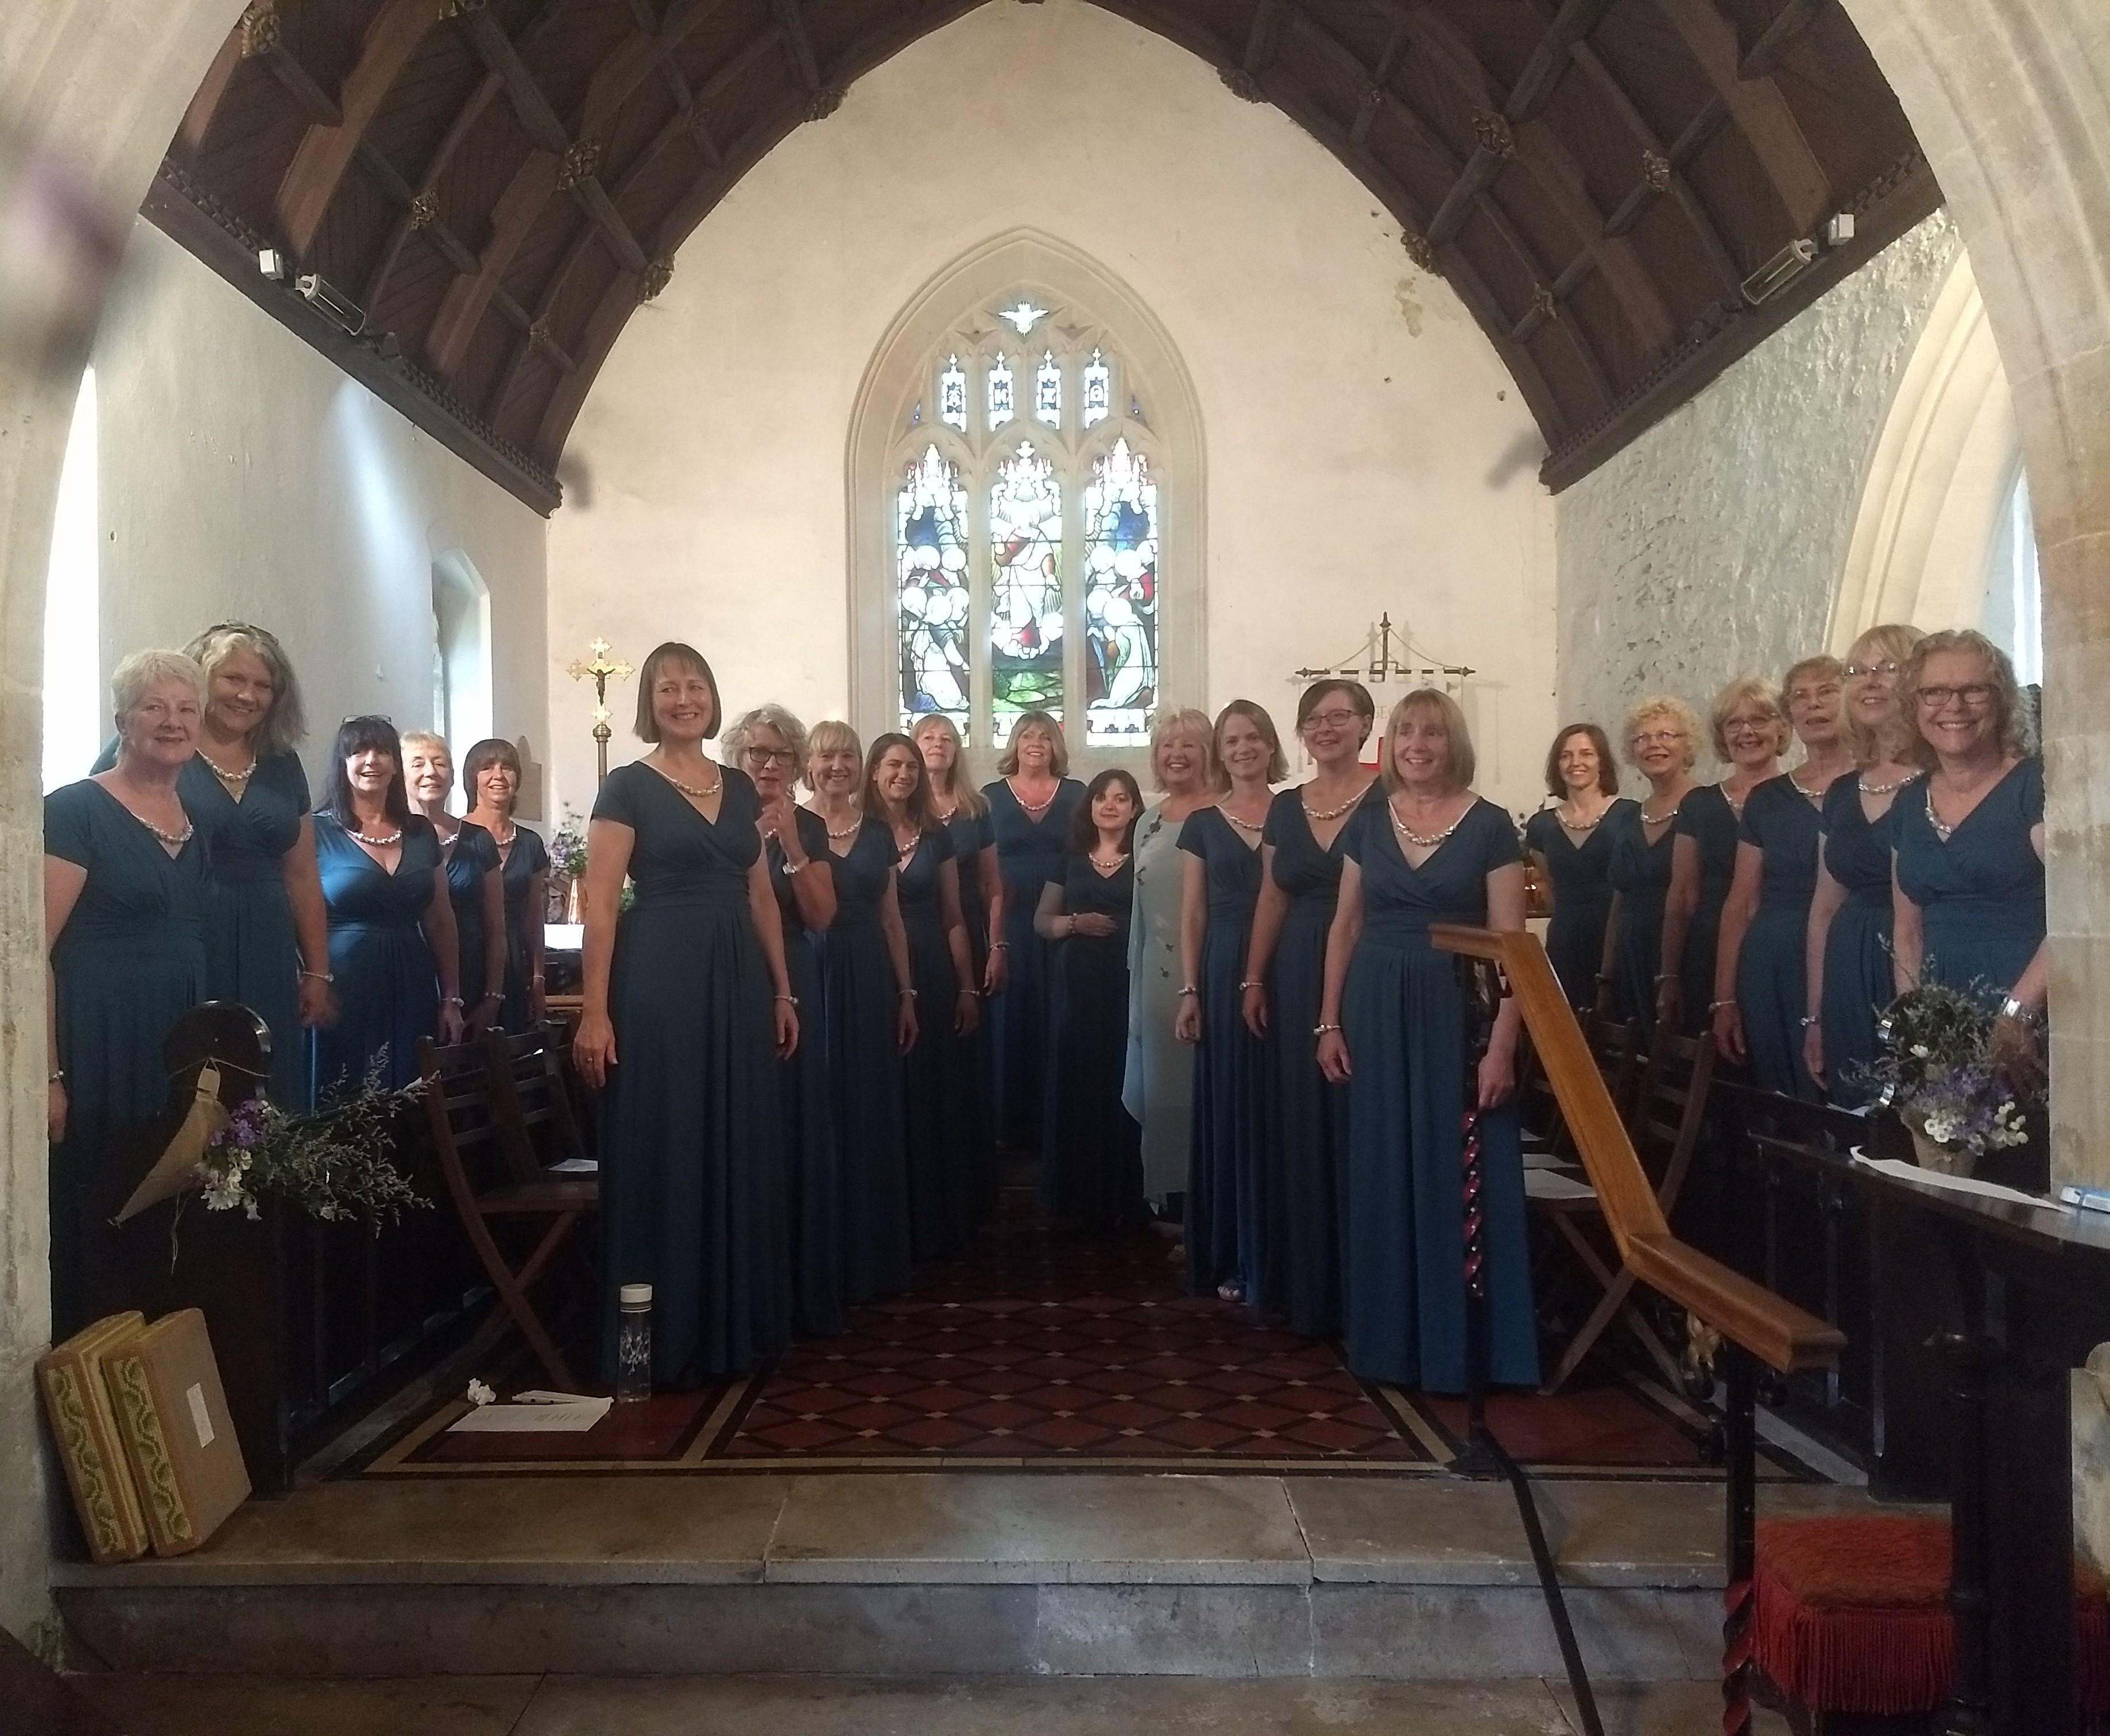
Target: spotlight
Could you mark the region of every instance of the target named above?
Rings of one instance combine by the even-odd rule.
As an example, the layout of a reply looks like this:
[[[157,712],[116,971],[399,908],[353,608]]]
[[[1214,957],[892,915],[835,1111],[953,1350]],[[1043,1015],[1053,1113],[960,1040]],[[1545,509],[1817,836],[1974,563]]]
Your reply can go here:
[[[283,255],[275,248],[264,248],[258,251],[257,259],[260,273],[271,281],[281,283],[286,281],[288,273]]]
[[[364,329],[366,314],[343,292],[315,273],[298,277],[294,286],[298,293],[346,333],[356,337]]]
[[[1840,212],[1828,219],[1822,233],[1824,243],[1829,248],[1836,248],[1854,240],[1856,232],[1856,219],[1852,212]]]
[[[1800,238],[1791,242],[1741,283],[1741,294],[1749,304],[1755,307],[1779,292],[1804,273],[1818,256],[1816,242]]]

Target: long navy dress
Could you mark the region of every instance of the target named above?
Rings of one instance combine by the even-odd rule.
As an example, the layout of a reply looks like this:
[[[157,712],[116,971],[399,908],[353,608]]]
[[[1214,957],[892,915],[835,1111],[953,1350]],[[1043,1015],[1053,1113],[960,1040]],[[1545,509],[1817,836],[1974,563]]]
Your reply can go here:
[[[1609,875],[1612,851],[1608,825],[1614,811],[1623,807],[1639,807],[1628,798],[1612,802],[1579,846],[1560,822],[1555,808],[1542,809],[1528,819],[1524,831],[1525,847],[1545,861],[1555,898],[1545,944],[1549,960],[1569,1004],[1587,1008],[1594,1002],[1602,962],[1605,929],[1610,913],[1613,890]]]
[[[837,1137],[842,1236],[841,1283],[845,1302],[860,1302],[907,1287],[912,1268],[903,1120],[903,1067],[896,1038],[899,988],[880,921],[880,911],[895,866],[895,852],[884,825],[863,819],[847,852],[831,856],[838,911],[822,947],[831,1114]]]
[[[1004,779],[985,787],[1004,894],[1003,940],[1007,943],[1006,986],[990,1006],[988,1026],[994,1128],[1000,1144],[1014,1150],[1032,1153],[1041,1138],[1044,1092],[1048,1060],[1048,945],[1036,934],[1032,924],[1042,888],[1059,871],[1073,816],[1085,787],[1073,778],[1059,782],[1048,807],[1037,820],[1027,815]]]
[[[1922,909],[1924,943],[1922,979],[1976,992],[1989,1006],[1998,1006],[2026,967],[2046,934],[2045,871],[2028,834],[2044,818],[2044,762],[2033,756],[2014,765],[1954,830],[1945,844],[1935,832],[1928,816],[1926,780],[1914,780],[1895,797],[1895,870],[1900,890]]]
[[[781,1085],[774,1047],[772,983],[753,923],[747,876],[762,849],[755,789],[742,771],[723,766],[719,815],[713,823],[650,766],[636,763],[615,769],[600,789],[591,816],[632,830],[629,870],[636,900],[618,919],[608,992],[618,1059],[601,1096],[602,1365],[614,1377],[618,1286],[636,1282],[653,1286],[653,1376],[662,1382],[740,1371],[777,1352],[789,1339],[790,1295],[781,1191]]]
[[[1677,835],[1692,839],[1699,852],[1699,901],[1689,923],[1680,965],[1684,1024],[1689,1035],[1706,1030],[1711,1023],[1707,1009],[1713,998],[1721,917],[1732,881],[1741,819],[1720,784],[1696,787],[1682,800],[1672,828]]]
[[[831,1335],[841,1330],[843,1236],[838,1147],[831,1105],[829,1057],[822,963],[823,935],[807,929],[795,897],[798,882],[786,873],[786,857],[773,838],[765,846],[782,925],[790,991],[799,1004],[801,1039],[790,1060],[779,1063],[785,1173],[785,1215],[788,1240],[794,1327],[803,1334]],[[795,809],[799,841],[809,864],[800,873],[834,872],[823,821],[809,810]]]
[[[528,1030],[533,1024],[531,959],[526,940],[529,925],[541,925],[546,913],[540,908],[528,909],[528,894],[532,877],[547,873],[550,861],[542,839],[530,829],[515,825],[514,841],[505,855],[502,870],[507,956],[501,1023],[505,1028],[515,1032]]]
[[[487,959],[483,923],[485,877],[500,870],[496,843],[484,828],[464,821],[460,825],[453,839],[441,848],[456,929],[458,952],[458,991],[470,1011],[476,1010],[486,992]],[[498,1022],[503,1023],[502,1006]]]
[[[1619,922],[1612,962],[1614,1004],[1619,1019],[1640,1021],[1645,1028],[1653,1027],[1656,1000],[1655,979],[1660,970],[1662,929],[1673,862],[1674,823],[1664,825],[1652,843],[1643,824],[1641,804],[1629,802],[1607,814],[1599,830],[1609,834],[1607,880],[1619,900]]]
[[[958,870],[959,895],[974,975],[973,987],[980,988],[985,980],[990,938],[981,879],[981,850],[994,848],[992,814],[986,806],[980,815],[969,816],[957,809],[944,825],[952,841]],[[994,1214],[999,1186],[991,1103],[989,1024],[994,1015],[991,1005],[985,1003],[983,1024],[966,1040],[975,1058],[971,1104],[973,1117],[971,1142],[975,1173],[973,1212],[978,1223]]]
[[[1759,902],[1738,955],[1736,989],[1752,1082],[1764,1089],[1815,1102],[1822,1096],[1804,1066],[1802,1020],[1806,1007],[1806,940],[1809,909],[1814,888],[1821,818],[1817,807],[1786,773],[1754,787],[1745,802],[1740,839],[1764,851]]]
[[[1053,1006],[1053,1053],[1042,1196],[1059,1216],[1086,1229],[1116,1232],[1145,1222],[1139,1128],[1122,1104],[1130,1007],[1129,952],[1134,884],[1132,857],[1112,874],[1101,874],[1086,857],[1072,852],[1065,857],[1062,879],[1064,914],[1107,915],[1117,925],[1110,935],[1072,934],[1053,943],[1054,984]]]
[[[897,857],[897,893],[907,937],[912,986],[916,988],[920,1034],[903,1063],[903,1114],[908,1162],[912,1250],[917,1259],[960,1258],[971,1237],[982,1176],[974,1146],[976,1047],[953,1029],[960,985],[944,927],[940,870],[953,857],[951,834],[940,828],[923,832],[906,858]]]
[[[1904,790],[1872,824],[1866,816],[1859,790],[1859,771],[1836,778],[1827,790],[1822,814],[1823,866],[1846,892],[1827,930],[1823,963],[1822,1029],[1829,1101],[1841,1107],[1860,1108],[1872,1096],[1865,1071],[1876,1057],[1877,1019],[1895,996],[1891,944],[1892,923],[1891,853],[1895,824]]]
[[[1185,1230],[1189,1286],[1199,1294],[1231,1281],[1243,1285],[1247,1301],[1263,1309],[1279,1306],[1277,1276],[1266,1240],[1266,1181],[1272,1170],[1276,1035],[1255,1040],[1243,1021],[1240,988],[1262,873],[1261,852],[1216,807],[1198,809],[1183,823],[1179,848],[1202,860],[1207,875],[1207,915],[1197,986],[1199,991],[1201,1040],[1195,1047],[1193,1105]]]
[[[401,1087],[417,1076],[416,1042],[436,1033],[440,992],[433,956],[422,926],[441,864],[438,837],[428,822],[414,819],[402,827],[399,859],[392,873],[384,870],[359,844],[336,815],[324,809],[314,815],[314,829],[328,920],[330,961],[339,1011],[334,1024],[310,1030],[312,1091],[318,1104],[361,1088],[375,1057],[387,1054],[380,1079],[385,1087]]]
[[[1300,790],[1278,793],[1266,822],[1262,843],[1274,850],[1272,878],[1289,900],[1267,974],[1270,1030],[1274,1033],[1278,1161],[1271,1169],[1271,1240],[1279,1250],[1277,1300],[1293,1331],[1309,1337],[1332,1336],[1338,1331],[1347,1208],[1347,1090],[1327,1081],[1317,1065],[1313,1029],[1320,1019],[1327,939],[1336,910],[1347,821],[1324,847],[1314,837]],[[1383,802],[1383,789],[1374,782],[1362,805]]]
[[[1346,1362],[1358,1376],[1429,1390],[1457,1393],[1465,1386],[1462,1158],[1465,1013],[1452,959],[1430,946],[1427,930],[1435,923],[1484,925],[1487,873],[1519,859],[1515,825],[1502,808],[1482,799],[1418,869],[1407,863],[1394,834],[1388,804],[1368,803],[1349,821],[1343,850],[1361,870],[1363,931],[1347,974],[1342,1019],[1351,1060],[1348,1187],[1352,1205],[1344,1291]],[[1513,1105],[1482,1118],[1484,1248],[1489,1291],[1490,1377],[1496,1382],[1533,1386],[1538,1378],[1519,1140]]]
[[[206,996],[209,976],[207,938],[213,896],[208,832],[194,821],[192,838],[174,857],[111,793],[90,779],[57,789],[44,798],[44,853],[86,870],[87,879],[50,955],[56,988],[56,1048],[69,1100],[66,1137],[48,1151],[52,1327],[55,1341],[88,1323],[112,1255],[107,1221],[121,1205],[129,1179],[111,1171],[110,1139],[125,1123],[160,1114],[170,1094],[161,1051],[172,1024]]]

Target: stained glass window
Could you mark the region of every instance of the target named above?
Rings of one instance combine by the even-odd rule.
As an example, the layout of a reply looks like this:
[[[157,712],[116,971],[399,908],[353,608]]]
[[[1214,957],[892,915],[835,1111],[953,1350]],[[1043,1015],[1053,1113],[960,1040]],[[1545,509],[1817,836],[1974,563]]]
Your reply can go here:
[[[965,432],[967,422],[967,377],[955,354],[949,358],[940,377],[940,404],[941,420],[957,429]]]
[[[1062,421],[1062,376],[1061,368],[1051,350],[1045,354],[1035,375],[1035,412],[1036,418],[1051,427],[1059,427]]]
[[[1083,375],[1083,423],[1088,429],[1110,414],[1111,389],[1110,372],[1101,350],[1095,348]]]
[[[908,465],[897,499],[895,529],[901,709],[904,723],[930,711],[944,712],[965,734],[971,707],[968,638],[972,595],[969,565],[968,496],[956,467],[933,445]]]
[[[999,463],[989,493],[989,532],[992,570],[989,637],[992,681],[992,739],[1003,744],[1019,712],[1038,708],[1062,714],[1065,602],[1061,567],[1063,536],[1062,486],[1048,459],[1027,442]]]
[[[1084,622],[1086,643],[1087,743],[1094,745],[1135,745],[1147,737],[1158,687],[1157,598],[1158,493],[1147,458],[1132,450],[1125,436],[1095,462],[1084,494]]]
[[[1000,354],[992,359],[987,374],[987,400],[989,427],[993,431],[1008,423],[1015,414],[1014,377],[1009,360]]]

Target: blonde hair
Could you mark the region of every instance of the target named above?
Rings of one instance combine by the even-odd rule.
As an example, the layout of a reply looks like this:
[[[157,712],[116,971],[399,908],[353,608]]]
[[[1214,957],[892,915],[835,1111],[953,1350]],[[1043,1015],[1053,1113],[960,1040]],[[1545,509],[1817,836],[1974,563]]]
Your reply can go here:
[[[1669,717],[1687,739],[1685,768],[1689,770],[1696,762],[1701,736],[1699,718],[1691,705],[1682,698],[1670,694],[1655,694],[1644,698],[1630,708],[1622,728],[1619,748],[1628,765],[1639,768],[1633,747],[1634,738],[1642,725],[1659,717]]]
[[[809,749],[808,733],[802,722],[783,705],[766,703],[739,714],[723,731],[721,740],[725,762],[732,764],[745,756],[757,730],[766,728],[777,732],[795,758],[787,783],[795,783],[804,777]]]
[[[1397,766],[1396,738],[1402,726],[1411,718],[1433,719],[1442,723],[1447,737],[1444,770],[1447,790],[1454,793],[1470,787],[1477,770],[1477,756],[1465,716],[1455,698],[1438,689],[1423,688],[1407,694],[1394,705],[1387,718],[1382,741],[1379,778],[1388,795],[1402,787]]]
[[[289,658],[274,634],[247,622],[222,622],[203,631],[184,647],[184,652],[198,663],[207,681],[226,658],[235,651],[247,651],[264,663],[273,684],[273,703],[251,736],[252,750],[259,759],[290,750],[306,737],[307,726],[299,684]]]
[[[1918,694],[1927,659],[1940,653],[1963,653],[1978,656],[1986,667],[1986,683],[1995,689],[1997,734],[2004,757],[2024,757],[2035,751],[2032,721],[2008,654],[1982,633],[1967,628],[1931,633],[1912,647],[1899,678],[1900,706],[1909,707],[1913,725],[1909,743],[1910,762],[1931,771],[1938,763],[1938,757],[1918,724]]]
[[[1013,726],[1004,754],[998,763],[998,771],[1003,778],[1017,775],[1021,768],[1017,753],[1019,740],[1029,729],[1037,728],[1044,731],[1051,740],[1050,771],[1058,780],[1068,775],[1069,758],[1063,732],[1058,721],[1048,711],[1035,708],[1021,712]]]
[[[1215,788],[1217,774],[1213,728],[1210,719],[1200,710],[1192,708],[1171,708],[1160,710],[1154,717],[1149,733],[1148,745],[1152,788],[1161,792],[1166,789],[1160,762],[1162,749],[1173,735],[1184,731],[1192,735],[1202,751],[1201,782],[1205,788]]]
[[[1732,758],[1726,733],[1728,721],[1739,708],[1748,703],[1759,704],[1776,721],[1774,753],[1784,752],[1792,733],[1777,693],[1762,676],[1744,674],[1727,683],[1714,697],[1709,712],[1709,736],[1715,758],[1726,763]],[[1630,718],[1628,731],[1630,736],[1634,725]]]
[[[861,739],[852,726],[839,720],[823,720],[813,726],[808,734],[802,774],[808,789],[818,793],[809,774],[813,759],[823,753],[849,751],[862,769],[865,754]]]
[[[1264,778],[1271,784],[1287,777],[1287,762],[1275,726],[1266,709],[1256,702],[1240,698],[1228,703],[1218,714],[1211,736],[1214,769],[1214,786],[1220,793],[1229,791],[1232,780],[1222,754],[1221,736],[1227,722],[1234,717],[1243,717],[1252,723],[1270,750]]]
[[[702,733],[706,739],[717,737],[722,718],[722,703],[715,676],[708,661],[695,648],[683,642],[667,641],[654,648],[645,658],[637,676],[637,706],[633,732],[641,739],[656,745],[662,735],[654,712],[654,689],[663,667],[671,664],[682,665],[699,674],[711,691],[711,721]]]
[[[930,730],[941,730],[949,737],[953,748],[953,760],[942,793],[953,802],[957,815],[976,819],[988,811],[988,800],[970,780],[962,781],[965,757],[964,743],[958,728],[950,716],[940,712],[932,712],[917,718],[907,734],[920,752],[922,736]],[[939,793],[935,773],[930,780],[934,794]]]
[[[444,739],[435,732],[424,730],[407,730],[401,733],[400,739],[406,756],[415,747],[437,748],[448,759],[451,771],[452,768],[452,753]]]
[[[1893,706],[1890,719],[1872,728],[1849,706],[1844,713],[1845,728],[1858,764],[1865,766],[1886,760],[1907,761],[1913,736],[1912,716],[1914,704],[1904,687],[1904,671],[1914,647],[1926,636],[1924,631],[1902,622],[1873,626],[1860,634],[1848,649],[1849,663],[1877,658],[1896,662],[1899,673],[1892,689]]]
[[[185,653],[165,649],[152,649],[133,653],[118,663],[111,676],[111,695],[114,713],[119,720],[136,708],[152,688],[167,682],[182,682],[192,690],[201,712],[206,703],[206,682],[202,669],[195,659]]]

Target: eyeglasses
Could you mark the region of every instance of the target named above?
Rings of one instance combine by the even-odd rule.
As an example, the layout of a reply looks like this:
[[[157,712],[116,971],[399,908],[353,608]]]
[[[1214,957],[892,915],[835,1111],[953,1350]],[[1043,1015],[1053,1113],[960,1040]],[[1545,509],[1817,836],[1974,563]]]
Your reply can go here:
[[[1342,730],[1351,726],[1361,720],[1359,714],[1350,710],[1340,709],[1307,716],[1299,727],[1306,731],[1319,729]]]
[[[797,754],[790,749],[770,749],[758,746],[750,746],[745,750],[745,757],[751,763],[759,766],[775,765],[790,766],[796,764]]]
[[[1781,721],[1778,712],[1769,712],[1756,715],[1742,714],[1733,715],[1724,720],[1723,726],[1725,733],[1747,731],[1762,731],[1777,729]]]
[[[1921,686],[1917,691],[1917,700],[1922,708],[1939,710],[1958,701],[1968,708],[1975,710],[1990,704],[1996,690],[1990,685],[1981,683],[1960,685],[1938,685]]]
[[[1656,730],[1637,733],[1631,739],[1633,744],[1638,746],[1674,745],[1687,739],[1682,730]]]
[[[1899,671],[1901,665],[1895,660],[1887,659],[1876,663],[1849,662],[1844,667],[1843,673],[1847,679],[1859,679],[1877,676],[1887,677],[1895,676]]]

